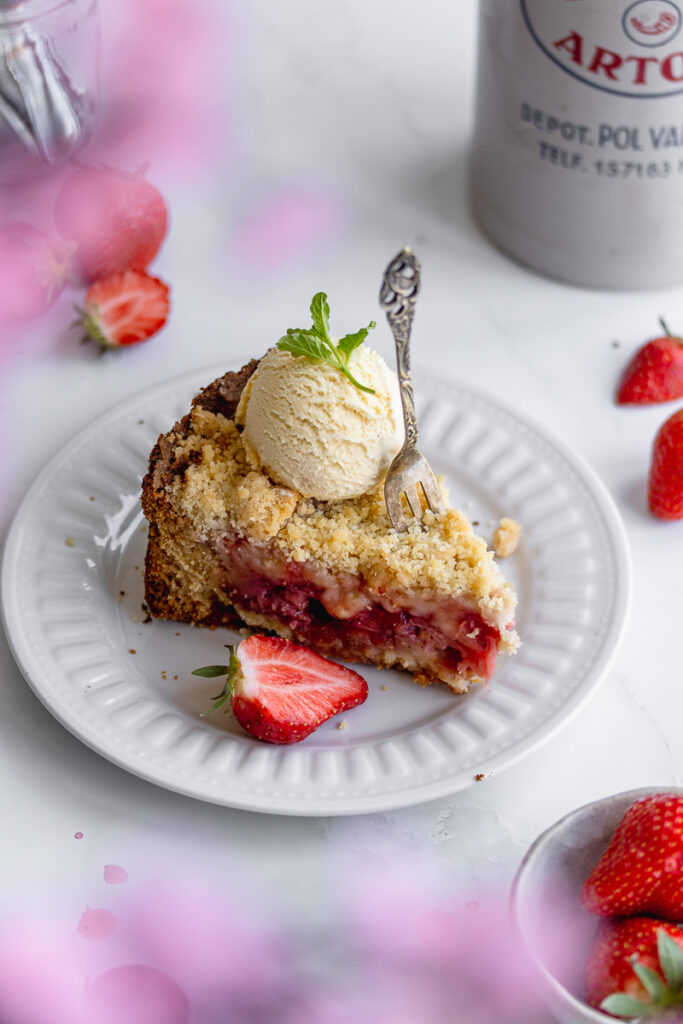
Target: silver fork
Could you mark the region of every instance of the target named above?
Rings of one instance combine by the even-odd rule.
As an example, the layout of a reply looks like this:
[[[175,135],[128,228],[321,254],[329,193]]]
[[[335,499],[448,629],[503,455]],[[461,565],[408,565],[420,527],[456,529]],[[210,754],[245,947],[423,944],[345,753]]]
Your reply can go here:
[[[415,520],[420,521],[423,516],[423,507],[420,495],[420,487],[430,510],[435,513],[444,510],[440,488],[427,461],[417,449],[418,431],[410,372],[409,345],[415,305],[420,285],[420,264],[410,248],[404,248],[392,261],[386,269],[380,295],[380,303],[386,314],[394,337],[397,357],[397,368],[405,427],[405,440],[403,446],[391,464],[386,478],[384,490],[387,508],[392,525],[398,531],[406,531],[411,521],[400,498],[403,494]]]

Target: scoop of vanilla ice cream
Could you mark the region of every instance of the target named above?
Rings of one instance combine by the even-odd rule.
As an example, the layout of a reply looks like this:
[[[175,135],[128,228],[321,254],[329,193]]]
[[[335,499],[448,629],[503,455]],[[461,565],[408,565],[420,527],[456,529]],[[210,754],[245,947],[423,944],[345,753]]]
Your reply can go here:
[[[236,421],[244,426],[244,442],[273,480],[299,491],[302,495],[323,500],[339,500],[359,496],[380,483],[405,439],[398,380],[381,356],[363,344],[350,356],[349,369],[359,382],[374,389],[374,394],[364,393],[333,365],[273,348],[266,354],[245,387],[236,414]]]

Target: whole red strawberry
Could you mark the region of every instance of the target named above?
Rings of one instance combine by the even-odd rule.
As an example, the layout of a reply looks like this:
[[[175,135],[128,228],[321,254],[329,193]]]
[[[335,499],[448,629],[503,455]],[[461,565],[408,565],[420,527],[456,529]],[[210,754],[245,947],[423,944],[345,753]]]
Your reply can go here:
[[[637,800],[626,812],[604,854],[584,884],[582,892],[582,903],[588,910],[601,916],[651,914],[673,922],[683,922],[683,794],[658,794]]]
[[[146,340],[159,331],[165,324],[169,313],[169,288],[164,282],[141,271],[130,270],[97,281],[87,291],[83,310],[79,310],[86,340],[90,338],[98,343],[103,349],[130,346]]]
[[[258,739],[277,744],[288,744],[302,740],[333,715],[364,703],[368,693],[367,683],[358,673],[325,658],[309,649],[279,637],[252,635],[231,649],[230,665],[211,666],[195,670],[192,674],[207,677],[228,676],[227,684],[211,710],[215,710],[230,701],[236,719],[248,733]]]
[[[166,234],[168,223],[167,209],[163,197],[153,185],[140,176],[115,169],[82,167],[65,179],[56,201],[54,215],[56,226],[63,238],[74,244],[72,260],[73,276],[77,282],[87,283],[130,269],[145,270],[155,256]]]
[[[660,321],[665,334],[648,342],[637,351],[624,371],[617,394],[617,404],[650,404],[669,401],[683,397],[683,338],[672,335],[664,321]]]
[[[648,498],[650,511],[655,517],[665,520],[677,520],[683,518],[683,408],[670,417],[661,427],[655,439],[651,461],[648,488]]]
[[[649,1018],[677,1008],[679,1013],[683,1013],[683,927],[644,917],[634,917],[601,922],[586,963],[585,974],[585,995],[588,1003],[618,1017],[633,1018]]]

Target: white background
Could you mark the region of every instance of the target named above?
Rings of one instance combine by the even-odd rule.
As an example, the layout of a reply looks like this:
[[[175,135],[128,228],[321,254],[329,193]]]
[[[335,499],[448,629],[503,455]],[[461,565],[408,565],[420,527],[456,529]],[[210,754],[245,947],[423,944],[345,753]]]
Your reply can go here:
[[[602,795],[648,785],[680,784],[683,771],[681,636],[683,524],[659,524],[646,512],[646,476],[653,435],[675,406],[620,410],[612,399],[620,370],[635,346],[657,333],[657,316],[665,315],[674,331],[683,328],[683,291],[619,294],[575,289],[531,274],[497,253],[472,224],[466,197],[468,143],[472,125],[476,14],[473,0],[424,0],[418,5],[361,0],[290,0],[285,4],[256,0],[229,6],[226,80],[225,160],[205,169],[200,186],[149,171],[168,197],[173,227],[155,268],[173,287],[173,312],[166,331],[147,345],[100,359],[41,324],[18,349],[4,389],[2,529],[6,529],[32,479],[62,444],[104,410],[147,386],[206,364],[236,365],[266,350],[286,328],[303,322],[312,293],[326,289],[342,333],[377,317],[373,345],[391,359],[390,333],[377,315],[376,298],[384,265],[403,244],[413,245],[423,264],[423,286],[414,333],[414,363],[498,396],[536,418],[582,453],[603,479],[623,515],[634,557],[635,595],[631,626],[617,665],[597,695],[558,737],[511,770],[433,804],[355,819],[290,819],[239,812],[193,801],[138,780],[99,758],[54,722],[25,685],[4,641],[0,645],[0,818],[1,889],[10,894],[34,892],[46,884],[73,884],[85,904],[104,863],[142,864],[152,850],[169,850],[186,841],[209,872],[219,872],[227,857],[256,873],[264,885],[304,896],[336,849],[358,858],[380,850],[409,848],[425,867],[438,866],[471,898],[490,881],[507,886],[531,840],[564,813]],[[265,264],[246,254],[237,245],[245,217],[278,196],[302,193],[331,211],[328,226]]]

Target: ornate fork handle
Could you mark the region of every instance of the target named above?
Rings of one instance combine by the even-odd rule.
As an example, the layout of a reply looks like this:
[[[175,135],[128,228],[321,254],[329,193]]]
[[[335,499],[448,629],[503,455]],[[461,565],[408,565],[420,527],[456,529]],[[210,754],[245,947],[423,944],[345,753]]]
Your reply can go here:
[[[404,449],[417,446],[418,431],[410,372],[409,345],[416,301],[420,285],[420,264],[410,249],[406,248],[392,260],[386,270],[380,293],[380,303],[386,314],[396,343],[398,376],[406,430]]]
[[[407,247],[395,257],[386,270],[380,293],[380,303],[386,313],[394,337],[397,356],[397,365],[406,434],[404,445],[391,464],[385,480],[384,491],[388,515],[394,529],[401,531],[409,528],[411,520],[406,513],[409,508],[413,521],[420,522],[423,518],[425,500],[432,513],[443,511],[443,501],[439,485],[428,463],[417,447],[418,432],[410,374],[409,345],[415,305],[420,285],[420,265],[413,253]]]

